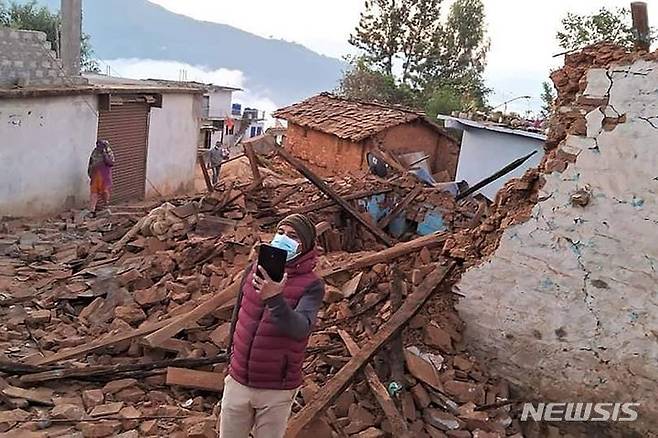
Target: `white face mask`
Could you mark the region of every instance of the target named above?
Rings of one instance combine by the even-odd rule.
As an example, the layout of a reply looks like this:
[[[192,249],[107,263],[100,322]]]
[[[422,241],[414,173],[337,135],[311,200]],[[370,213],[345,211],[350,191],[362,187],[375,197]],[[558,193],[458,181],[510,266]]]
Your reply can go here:
[[[287,251],[287,261],[294,259],[297,255],[299,250],[300,244],[298,242],[284,234],[277,233],[274,237],[271,242],[271,246]]]

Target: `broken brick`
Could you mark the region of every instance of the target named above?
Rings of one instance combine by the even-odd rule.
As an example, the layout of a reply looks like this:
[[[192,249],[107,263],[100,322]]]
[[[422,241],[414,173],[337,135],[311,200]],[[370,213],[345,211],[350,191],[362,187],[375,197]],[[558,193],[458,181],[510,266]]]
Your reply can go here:
[[[95,407],[104,403],[104,394],[102,390],[98,389],[88,390],[83,391],[82,396],[83,401],[84,405],[87,409],[91,409]]]
[[[463,424],[458,418],[451,414],[442,411],[437,409],[430,408],[423,411],[423,417],[425,422],[443,431],[456,430],[460,428]]]
[[[77,429],[80,430],[85,438],[103,438],[113,436],[121,430],[121,424],[119,421],[111,420],[102,420],[104,421],[92,422],[81,422],[76,425]]]
[[[375,417],[365,408],[358,404],[353,404],[350,409],[348,415],[350,421],[349,425],[345,428],[345,432],[349,434],[355,434],[375,425]]]
[[[444,388],[446,392],[457,399],[461,403],[473,402],[478,405],[484,404],[485,400],[485,394],[484,385],[467,382],[456,381],[448,381],[444,383]]]
[[[473,364],[470,360],[465,357],[460,355],[461,356],[455,356],[453,360],[453,366],[457,369],[467,372],[471,370],[473,368]]]
[[[214,330],[209,336],[211,341],[218,347],[223,348],[227,348],[228,339],[230,334],[230,323],[228,322],[221,325]]]
[[[148,306],[153,305],[159,303],[163,301],[167,298],[168,292],[163,286],[156,285],[148,289],[137,290],[134,294],[134,298],[137,303],[142,306]]]
[[[120,401],[131,403],[136,403],[145,400],[145,392],[138,387],[134,386],[133,387],[129,387],[121,390],[114,394],[114,399]]]
[[[33,324],[45,324],[51,321],[51,314],[50,310],[42,309],[44,310],[39,310],[28,313],[27,317],[27,321]]]
[[[431,403],[431,399],[427,391],[422,384],[418,384],[411,388],[411,392],[416,403],[416,404],[421,410],[428,407]]]
[[[407,349],[404,351],[405,361],[409,372],[417,379],[437,389],[441,389],[442,388],[436,368],[429,362]]]
[[[119,306],[114,309],[114,317],[122,320],[130,324],[138,324],[146,319],[146,314],[140,307],[135,304],[124,306]]]
[[[355,438],[382,438],[386,436],[384,432],[381,430],[374,427],[371,427],[355,435],[352,436]]]
[[[124,404],[123,402],[116,402],[97,406],[91,411],[90,416],[93,417],[100,417],[113,415],[118,414],[121,409],[123,408]]]
[[[443,352],[450,353],[454,351],[451,338],[449,333],[441,328],[433,322],[425,326],[424,335],[424,342],[430,346],[438,348]]]
[[[122,379],[109,382],[103,387],[102,391],[106,394],[113,394],[124,389],[137,384],[137,380],[129,378],[127,379]]]
[[[356,399],[355,394],[353,390],[346,390],[340,395],[334,404],[336,415],[339,417],[347,417],[348,415],[350,406],[355,403]]]
[[[71,404],[58,404],[52,409],[50,413],[50,417],[54,419],[60,419],[78,421],[84,418],[85,414],[86,414],[83,408],[77,405]]]

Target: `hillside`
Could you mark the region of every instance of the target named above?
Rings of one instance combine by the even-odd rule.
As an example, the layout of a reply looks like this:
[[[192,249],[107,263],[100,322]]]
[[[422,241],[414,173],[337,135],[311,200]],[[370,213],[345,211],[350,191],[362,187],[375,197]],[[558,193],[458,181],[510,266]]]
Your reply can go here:
[[[224,68],[241,70],[247,78],[246,86],[253,91],[267,95],[278,104],[283,105],[299,100],[319,91],[331,89],[335,87],[345,65],[341,60],[320,55],[301,45],[284,41],[264,38],[227,25],[200,21],[171,12],[146,0],[83,0],[84,19],[83,23],[84,31],[91,35],[93,47],[98,58],[103,59],[131,58],[165,60],[172,60],[213,69]],[[52,9],[59,9],[60,0],[38,0]]]

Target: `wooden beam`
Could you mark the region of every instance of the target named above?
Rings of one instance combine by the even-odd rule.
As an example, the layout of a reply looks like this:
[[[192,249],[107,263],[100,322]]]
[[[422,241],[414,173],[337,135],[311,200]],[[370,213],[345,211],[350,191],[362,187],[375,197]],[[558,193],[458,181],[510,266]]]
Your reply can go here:
[[[408,170],[398,161],[386,152],[378,148],[372,148],[369,152],[375,157],[379,160],[387,164],[392,168],[399,172],[399,173],[404,174],[408,173]]]
[[[46,365],[65,360],[85,355],[121,342],[129,340],[151,333],[176,321],[184,316],[177,318],[173,318],[150,324],[135,330],[111,336],[76,347],[64,350],[54,354],[44,357],[37,357],[33,360],[27,361],[31,364],[36,365]]]
[[[369,222],[344,199],[309,169],[299,160],[291,155],[289,152],[280,147],[278,154],[287,161],[320,190],[342,207],[345,211],[370,232],[380,241],[389,247],[393,246],[393,240],[375,225]]]
[[[368,364],[364,368],[364,374],[372,392],[388,419],[392,429],[392,436],[397,437],[403,437],[408,434],[408,428],[405,420],[401,415],[389,394],[386,388],[382,383],[376,373],[372,365]],[[338,332],[349,352],[353,356],[357,356],[360,351],[359,347],[346,331],[340,329]]]
[[[438,267],[430,273],[414,293],[409,296],[399,310],[385,323],[379,329],[376,335],[368,341],[354,357],[318,392],[312,402],[303,408],[289,423],[285,436],[287,438],[295,438],[303,436],[301,431],[322,412],[326,409],[331,402],[348,386],[355,374],[361,370],[380,348],[394,336],[420,309],[426,302],[440,283],[449,275],[456,264],[452,263],[446,267]]]
[[[183,368],[168,367],[166,375],[166,384],[188,388],[214,392],[222,392],[224,388],[224,375],[219,373],[200,371]]]
[[[28,390],[10,385],[9,385],[4,388],[1,391],[4,396],[14,399],[24,399],[34,403],[43,405],[48,406],[54,406],[52,398],[41,393],[35,390]]]
[[[412,191],[402,200],[383,218],[378,222],[378,226],[382,229],[385,229],[390,223],[393,219],[403,212],[406,207],[419,195],[422,193],[423,189],[422,185],[416,185]]]
[[[285,216],[291,214],[304,214],[317,211],[335,206],[336,202],[331,199],[330,200],[320,201],[310,205],[296,208],[277,214],[272,217],[264,218],[258,222],[264,225],[277,222],[281,216]],[[381,194],[389,193],[393,190],[390,188],[385,189],[368,191],[364,191],[342,196],[342,198],[346,201],[361,199]]]
[[[449,235],[444,232],[439,232],[420,237],[410,241],[398,244],[391,248],[372,254],[367,255],[341,266],[319,272],[319,276],[325,277],[337,274],[346,271],[360,269],[372,266],[376,264],[385,262],[387,263],[394,259],[420,250],[425,247],[430,248],[439,246],[443,244]]]
[[[212,312],[238,295],[240,283],[240,278],[237,278],[225,289],[199,305],[194,309],[186,314],[153,332],[144,338],[144,342],[150,346],[156,348],[163,344],[180,332]]]
[[[208,192],[212,192],[214,191],[214,187],[212,184],[211,179],[208,173],[208,171],[204,157],[200,154],[199,153],[197,162],[198,161],[201,168],[204,179]]]
[[[404,378],[404,347],[402,335],[398,333],[391,341],[389,345],[389,364],[391,371],[391,379],[397,382],[402,382]],[[395,309],[400,308],[403,302],[403,275],[396,264],[392,270],[392,278],[390,294],[391,306]]]
[[[211,365],[226,362],[227,358],[226,354],[221,354],[215,357],[194,359],[185,358],[171,359],[147,363],[125,364],[90,366],[82,368],[68,368],[41,372],[32,374],[28,374],[20,377],[21,382],[25,384],[32,384],[66,379],[93,380],[97,380],[103,378],[114,379],[127,377],[131,373],[148,371],[170,367],[198,367]]]
[[[244,151],[249,160],[254,180],[254,186],[256,187],[260,186],[262,182],[262,178],[260,172],[258,164],[258,160],[252,145],[248,143],[243,144]]]

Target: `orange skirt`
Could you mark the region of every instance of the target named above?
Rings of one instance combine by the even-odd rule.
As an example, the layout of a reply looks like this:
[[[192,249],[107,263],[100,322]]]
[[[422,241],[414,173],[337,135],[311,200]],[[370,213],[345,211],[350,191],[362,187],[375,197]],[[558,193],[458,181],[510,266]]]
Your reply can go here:
[[[90,185],[90,190],[92,194],[102,195],[109,192],[110,188],[105,182],[101,172],[98,170],[92,174]]]

